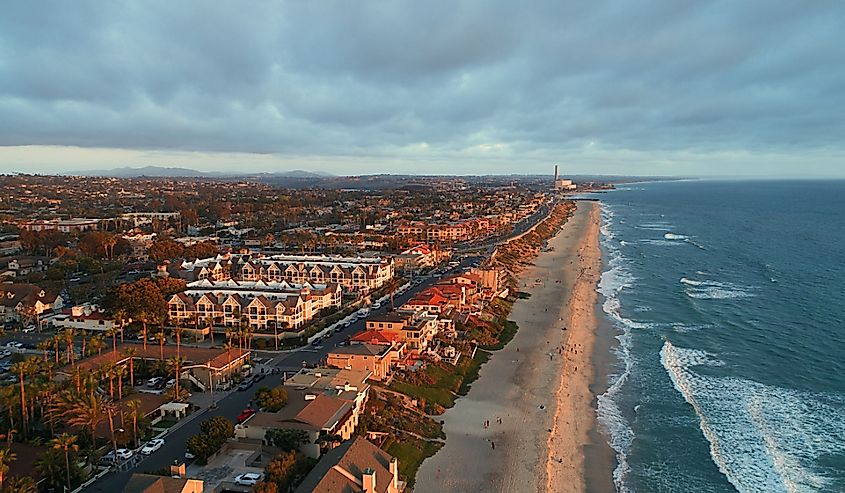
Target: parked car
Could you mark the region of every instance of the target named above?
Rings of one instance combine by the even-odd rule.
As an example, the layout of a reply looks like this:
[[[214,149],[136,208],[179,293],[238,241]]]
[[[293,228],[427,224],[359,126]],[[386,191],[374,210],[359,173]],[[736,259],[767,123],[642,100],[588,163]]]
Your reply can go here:
[[[190,452],[191,451],[186,450],[184,454],[184,458],[187,460],[191,460],[195,459],[195,455]]]
[[[150,440],[141,450],[141,453],[145,455],[149,455],[158,450],[165,444],[165,440],[160,438]]]
[[[256,413],[255,409],[250,408],[246,408],[238,415],[237,420],[236,422],[240,424]]]
[[[171,388],[175,385],[176,381],[177,380],[170,378],[166,383],[166,388]]]
[[[154,377],[150,379],[149,379],[147,383],[147,387],[154,388],[161,384],[164,378],[160,377]]]
[[[254,383],[251,377],[248,377],[241,382],[238,387],[238,391],[244,391],[249,389],[253,384]]]
[[[264,474],[256,473],[245,473],[235,477],[234,482],[239,485],[251,486],[256,484],[263,479]]]
[[[133,451],[125,448],[121,448],[114,451],[110,451],[102,457],[107,461],[113,462],[117,460],[126,460],[130,459],[133,455]]]
[[[15,349],[19,349],[23,347],[23,343],[16,341],[10,341],[6,343],[6,347]]]

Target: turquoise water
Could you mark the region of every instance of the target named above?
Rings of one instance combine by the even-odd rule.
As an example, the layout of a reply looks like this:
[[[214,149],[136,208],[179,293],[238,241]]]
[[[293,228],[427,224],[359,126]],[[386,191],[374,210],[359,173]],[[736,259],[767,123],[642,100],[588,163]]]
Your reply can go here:
[[[722,182],[690,181],[630,185],[603,196],[603,244],[607,264],[599,288],[604,297],[604,310],[618,331],[617,360],[606,394],[599,397],[599,423],[620,460],[614,476],[618,491],[763,492],[845,491],[845,278],[845,182]]]

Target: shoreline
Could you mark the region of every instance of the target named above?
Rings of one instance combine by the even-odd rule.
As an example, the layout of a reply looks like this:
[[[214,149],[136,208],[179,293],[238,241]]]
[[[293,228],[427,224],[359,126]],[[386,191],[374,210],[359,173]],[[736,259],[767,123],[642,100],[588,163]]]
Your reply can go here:
[[[516,335],[502,350],[493,352],[466,396],[462,397],[441,416],[447,437],[445,446],[434,456],[424,461],[417,474],[415,491],[586,491],[588,482],[591,491],[612,491],[613,455],[605,439],[597,433],[594,388],[600,373],[593,370],[594,348],[609,346],[609,340],[596,345],[599,329],[597,282],[601,273],[601,251],[599,243],[600,205],[593,202],[579,202],[576,212],[549,242],[550,251],[541,252],[520,275],[520,290],[530,293],[530,298],[517,300],[508,318],[520,325]]]

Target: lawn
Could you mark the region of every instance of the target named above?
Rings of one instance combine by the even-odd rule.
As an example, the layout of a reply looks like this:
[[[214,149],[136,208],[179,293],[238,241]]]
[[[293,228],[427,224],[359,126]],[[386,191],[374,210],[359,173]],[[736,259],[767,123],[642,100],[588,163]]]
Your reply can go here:
[[[398,459],[399,463],[399,473],[407,482],[408,487],[412,487],[415,480],[416,473],[424,459],[432,456],[442,447],[442,443],[424,441],[412,437],[408,437],[400,441],[392,440],[386,445],[385,450],[390,454]]]

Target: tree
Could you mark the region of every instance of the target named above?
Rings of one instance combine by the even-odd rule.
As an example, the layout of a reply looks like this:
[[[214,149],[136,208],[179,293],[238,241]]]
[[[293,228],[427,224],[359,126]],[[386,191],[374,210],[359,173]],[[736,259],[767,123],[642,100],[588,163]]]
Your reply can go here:
[[[294,451],[298,449],[309,441],[308,433],[304,430],[288,429],[269,429],[265,434],[265,441],[274,446],[282,449],[286,451]]]
[[[295,467],[297,462],[297,454],[291,450],[278,455],[270,461],[265,469],[266,481],[275,483],[280,491],[288,491],[290,487],[295,471]]]
[[[174,373],[175,385],[175,392],[174,394],[177,401],[180,397],[180,379],[181,369],[184,363],[184,358],[178,357],[172,357],[167,360],[167,365],[170,370]]]
[[[130,386],[134,387],[135,383],[134,372],[134,359],[137,354],[137,350],[133,347],[126,347],[123,351],[123,353],[128,359],[129,368]]]
[[[3,490],[3,493],[37,493],[38,491],[35,481],[32,477],[26,476],[19,477],[14,477],[9,480]]]
[[[141,401],[135,399],[127,401],[127,406],[131,412],[133,424],[133,442],[136,448],[138,445],[138,411],[141,406]]]
[[[217,245],[211,242],[204,241],[202,242],[198,242],[190,246],[184,248],[183,256],[187,258],[207,258],[216,255],[218,251]]]
[[[40,455],[35,464],[35,468],[41,477],[45,479],[51,486],[57,490],[62,490],[66,485],[68,471],[70,472],[71,482],[81,477],[81,472],[74,461],[65,461],[60,450],[56,449],[49,449]]]
[[[277,493],[279,492],[277,484],[272,482],[258,482],[253,489],[253,493]]]
[[[5,449],[0,449],[0,489],[2,489],[4,485],[5,480],[9,470],[9,464],[16,459],[16,455],[7,448],[3,448]]]
[[[255,396],[256,401],[260,407],[269,412],[276,412],[282,409],[286,405],[288,397],[286,390],[281,386],[271,389],[266,387],[262,387],[257,390]]]
[[[201,432],[206,434],[213,438],[225,440],[234,436],[235,431],[234,424],[229,420],[221,416],[215,416],[202,422],[200,426]]]
[[[182,244],[170,239],[164,238],[153,242],[148,249],[149,258],[159,262],[170,259],[175,259],[182,256],[184,251],[184,248]]]
[[[202,422],[200,426],[201,433],[191,436],[186,440],[186,444],[189,451],[194,454],[200,464],[204,464],[209,457],[220,449],[227,440],[234,435],[234,423],[221,416],[216,416]]]
[[[70,456],[71,452],[75,452],[79,449],[76,443],[77,437],[74,435],[70,435],[66,433],[62,434],[51,441],[52,448],[64,452],[67,484],[67,490],[72,491],[70,460]]]

